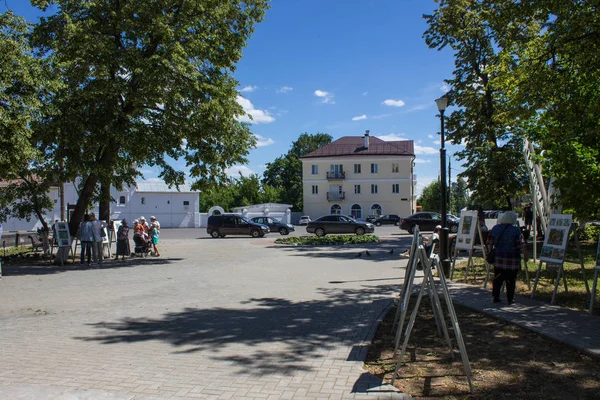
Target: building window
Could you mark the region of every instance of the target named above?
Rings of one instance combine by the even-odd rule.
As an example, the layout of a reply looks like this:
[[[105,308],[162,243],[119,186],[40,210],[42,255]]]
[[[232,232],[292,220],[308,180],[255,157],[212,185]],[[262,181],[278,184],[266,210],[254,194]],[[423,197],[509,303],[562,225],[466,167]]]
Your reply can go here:
[[[312,194],[314,195],[318,194],[318,185],[312,185]]]
[[[361,192],[361,185],[354,185],[354,193],[356,194],[360,194]]]
[[[126,204],[126,197],[124,196],[120,196],[119,199],[119,204]]]
[[[392,193],[397,194],[399,194],[399,184],[393,184],[392,187]]]
[[[371,193],[373,194],[377,194],[378,192],[378,185],[376,184],[371,184]]]
[[[351,215],[355,218],[357,219],[362,218],[362,211],[361,206],[357,204],[353,204],[351,208]]]
[[[378,173],[378,164],[374,163],[371,163],[371,173],[374,174]]]
[[[361,164],[354,164],[354,174],[361,174]]]
[[[183,201],[183,205],[185,206],[189,206],[189,201]]]
[[[378,216],[382,215],[382,209],[380,205],[378,204],[373,204],[371,207],[371,215],[375,215]]]
[[[145,197],[141,197],[141,204],[145,204]]]
[[[318,175],[318,165],[313,165],[311,166],[312,168],[312,175]]]
[[[340,215],[342,210],[340,205],[336,204],[335,204],[331,206],[330,210],[330,214],[333,214]]]
[[[392,173],[399,173],[399,163],[392,163]]]

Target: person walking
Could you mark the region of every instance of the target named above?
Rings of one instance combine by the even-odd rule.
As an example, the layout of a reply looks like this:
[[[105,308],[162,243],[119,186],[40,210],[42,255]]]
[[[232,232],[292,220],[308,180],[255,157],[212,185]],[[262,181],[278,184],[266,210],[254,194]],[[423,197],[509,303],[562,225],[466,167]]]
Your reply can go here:
[[[139,223],[143,228],[144,231],[146,235],[149,235],[150,227],[146,220],[144,216],[141,216],[139,219]]]
[[[528,260],[528,252],[520,230],[516,225],[518,220],[517,214],[512,211],[507,211],[502,214],[497,223],[489,233],[487,240],[487,249],[488,255],[494,246],[495,250],[493,289],[492,288],[493,300],[496,303],[500,302],[500,291],[504,282],[506,285],[507,303],[513,305],[517,274],[521,267],[521,254],[523,254],[525,262]]]
[[[84,217],[83,222],[80,223],[79,228],[79,237],[81,244],[81,252],[80,259],[82,265],[87,254],[87,262],[88,266],[91,265],[92,246],[94,241],[93,228],[90,218],[89,214],[85,214]]]
[[[530,203],[525,206],[524,211],[524,217],[525,229],[529,230],[530,231],[532,230],[533,218],[533,211],[532,206],[533,208],[533,203]]]
[[[160,232],[159,229],[159,225],[157,222],[153,222],[150,229],[150,235],[151,241],[153,248],[153,253],[156,257],[160,256],[160,253],[158,247],[159,236]]]
[[[151,224],[156,224],[159,231],[160,234],[160,224],[158,220],[157,220],[155,216],[151,216],[150,218]]]
[[[129,256],[131,253],[129,239],[129,227],[126,219],[123,219],[118,229],[117,234],[117,245],[115,259],[116,261],[120,255],[123,261],[125,256]]]
[[[100,264],[103,260],[103,244],[104,230],[105,224],[101,221],[97,220],[95,213],[89,213],[90,219],[92,224],[93,236],[92,250],[92,254],[94,262]]]

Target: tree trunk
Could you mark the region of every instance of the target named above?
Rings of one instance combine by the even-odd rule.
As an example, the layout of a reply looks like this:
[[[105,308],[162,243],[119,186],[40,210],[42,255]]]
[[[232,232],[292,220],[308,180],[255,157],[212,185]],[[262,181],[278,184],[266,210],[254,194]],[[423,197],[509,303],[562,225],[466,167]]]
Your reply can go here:
[[[80,223],[83,219],[83,217],[87,209],[89,203],[92,197],[98,181],[98,177],[94,174],[90,174],[86,179],[83,187],[79,195],[79,197],[70,219],[69,224],[69,229],[71,236],[74,236],[77,232]]]
[[[110,218],[110,202],[111,198],[110,191],[111,186],[109,182],[101,181],[101,193],[99,205],[99,215],[98,219],[104,221],[109,222]]]
[[[506,196],[507,206],[507,210],[508,210],[512,211],[513,209],[513,208],[510,196]]]

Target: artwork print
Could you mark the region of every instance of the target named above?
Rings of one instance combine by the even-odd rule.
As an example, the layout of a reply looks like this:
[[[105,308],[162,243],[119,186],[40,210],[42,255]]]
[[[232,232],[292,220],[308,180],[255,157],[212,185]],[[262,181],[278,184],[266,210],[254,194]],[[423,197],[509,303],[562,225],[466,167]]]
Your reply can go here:
[[[463,222],[463,227],[461,233],[467,235],[470,233],[472,221],[472,217],[470,216],[465,216]]]
[[[551,245],[560,246],[562,245],[565,234],[565,230],[563,229],[551,228],[549,232],[548,237],[547,244]]]

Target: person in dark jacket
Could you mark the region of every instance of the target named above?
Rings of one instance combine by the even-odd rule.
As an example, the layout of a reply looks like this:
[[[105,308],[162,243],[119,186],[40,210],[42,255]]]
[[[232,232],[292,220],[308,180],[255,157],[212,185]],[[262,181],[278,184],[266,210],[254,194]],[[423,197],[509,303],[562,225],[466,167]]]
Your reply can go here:
[[[495,246],[495,254],[493,288],[492,293],[494,302],[500,302],[500,291],[503,283],[506,283],[507,303],[513,305],[517,274],[521,267],[521,255],[522,253],[526,262],[528,258],[528,252],[520,230],[516,225],[518,218],[517,214],[511,211],[507,211],[502,214],[497,223],[489,233],[487,240],[487,252],[491,251]]]
[[[115,260],[117,260],[119,256],[122,256],[123,261],[125,256],[129,256],[131,253],[129,239],[129,227],[126,219],[123,219],[118,229],[117,234],[117,242]]]

